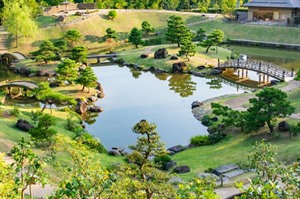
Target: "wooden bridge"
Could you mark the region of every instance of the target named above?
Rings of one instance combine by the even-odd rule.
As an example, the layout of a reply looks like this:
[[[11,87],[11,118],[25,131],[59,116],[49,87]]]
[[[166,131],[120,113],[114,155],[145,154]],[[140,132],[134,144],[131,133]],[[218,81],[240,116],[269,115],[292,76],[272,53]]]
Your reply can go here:
[[[118,54],[116,53],[109,53],[111,54],[106,54],[94,55],[90,55],[86,58],[89,59],[97,59],[97,63],[101,63],[100,60],[102,58],[114,58],[118,56]]]
[[[278,80],[283,81],[287,81],[293,79],[294,75],[294,70],[288,71],[290,70],[283,69],[279,66],[271,63],[269,62],[265,62],[254,60],[250,60],[242,61],[238,59],[236,60],[228,60],[223,63],[220,63],[219,59],[217,68],[222,70],[225,69],[229,68],[234,69],[242,69],[238,71],[238,76],[240,76],[242,80],[243,79],[248,79],[248,70],[257,72],[259,75],[259,82],[265,83],[269,82],[269,77],[272,77]],[[263,76],[263,80],[261,80],[261,76]]]
[[[0,89],[2,88],[6,88],[8,94],[11,98],[15,98],[20,96],[24,94],[25,98],[27,95],[27,91],[29,90],[33,90],[37,88],[38,88],[37,83],[30,81],[11,81],[5,80],[7,81],[0,82]],[[17,94],[13,94],[13,88],[17,88]]]

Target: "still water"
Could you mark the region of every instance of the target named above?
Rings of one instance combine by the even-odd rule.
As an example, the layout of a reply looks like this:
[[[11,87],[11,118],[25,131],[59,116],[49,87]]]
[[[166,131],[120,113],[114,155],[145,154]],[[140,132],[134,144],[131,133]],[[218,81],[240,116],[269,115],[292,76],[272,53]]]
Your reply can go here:
[[[96,105],[101,106],[105,110],[98,115],[94,115],[94,118],[89,118],[87,126],[87,130],[92,134],[99,138],[108,150],[114,146],[126,147],[131,144],[135,144],[137,136],[132,131],[132,127],[142,119],[146,119],[148,122],[155,123],[162,140],[168,147],[179,144],[183,145],[187,145],[192,136],[202,134],[207,134],[206,128],[198,121],[194,117],[191,111],[191,103],[196,100],[203,101],[207,99],[227,94],[240,93],[244,92],[244,90],[233,87],[221,82],[217,77],[210,79],[195,77],[187,74],[183,75],[175,74],[174,75],[166,74],[156,75],[149,72],[145,72],[133,71],[126,67],[111,66],[93,67],[93,69],[104,89],[105,97],[97,101]]]

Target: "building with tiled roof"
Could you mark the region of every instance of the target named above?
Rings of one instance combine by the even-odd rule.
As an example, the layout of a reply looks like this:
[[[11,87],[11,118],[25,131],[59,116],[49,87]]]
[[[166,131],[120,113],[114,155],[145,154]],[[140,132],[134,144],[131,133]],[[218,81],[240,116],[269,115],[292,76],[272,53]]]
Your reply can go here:
[[[268,21],[275,21],[289,23],[295,17],[300,15],[300,0],[250,0],[250,1],[244,4],[243,6],[248,7],[248,20],[251,21],[257,21],[261,20]]]

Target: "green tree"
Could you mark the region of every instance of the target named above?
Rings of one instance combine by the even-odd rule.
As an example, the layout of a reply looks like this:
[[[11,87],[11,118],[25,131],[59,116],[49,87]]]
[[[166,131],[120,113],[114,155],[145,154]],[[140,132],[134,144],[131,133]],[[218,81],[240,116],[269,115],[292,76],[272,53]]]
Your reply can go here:
[[[56,54],[55,53],[57,49],[50,40],[44,40],[40,45],[38,50],[31,53],[34,57],[35,56],[37,61],[44,60],[45,63],[48,63],[48,61],[53,60],[56,58]]]
[[[174,15],[170,16],[167,22],[168,27],[167,28],[166,36],[166,40],[171,42],[173,45],[173,43],[177,43],[178,47],[180,47],[180,42],[182,37],[187,37],[190,32],[186,26],[185,26],[183,21],[181,17],[179,16]]]
[[[193,43],[191,38],[189,37],[185,37],[181,39],[180,44],[180,48],[178,52],[178,56],[180,56],[188,60],[189,61],[190,61],[189,57],[194,56],[196,52],[196,45]]]
[[[16,190],[17,194],[20,195],[21,199],[25,198],[24,197],[24,191],[29,187],[30,191],[31,189],[31,184],[40,183],[43,187],[47,182],[47,176],[44,171],[43,169],[44,167],[44,163],[40,157],[33,153],[32,149],[31,149],[33,145],[32,142],[26,142],[23,137],[16,146],[15,145],[11,151],[12,156],[14,160],[14,163],[12,163],[12,169],[15,175],[14,180],[18,188]],[[32,199],[32,196],[30,192],[30,196]]]
[[[205,14],[208,10],[211,3],[211,0],[203,0],[198,2],[198,7],[202,13],[203,11]]]
[[[154,32],[154,29],[148,21],[143,21],[142,24],[142,31],[144,31],[144,33],[145,31],[147,38],[150,32]]]
[[[271,134],[273,132],[274,124],[278,118],[283,118],[287,116],[292,114],[295,110],[295,109],[287,99],[287,94],[284,92],[275,88],[264,88],[263,90],[256,94],[257,98],[253,98],[249,100],[252,106],[247,110],[248,114],[246,120],[246,125],[249,130],[257,130],[266,123],[267,123],[269,129]]]
[[[202,27],[200,27],[197,32],[197,34],[195,38],[195,40],[199,42],[200,43],[204,41],[206,37],[205,31],[206,32]]]
[[[58,80],[62,81],[67,81],[71,83],[72,83],[77,79],[78,75],[78,66],[74,60],[69,59],[65,59],[57,66],[56,71],[58,76]]]
[[[31,8],[26,5],[27,4],[22,4],[22,1],[10,0],[3,0],[4,4],[4,6],[2,14],[2,23],[3,25],[9,33],[15,36],[16,47],[18,47],[19,43],[19,37],[30,37],[35,35],[37,31],[38,30],[37,25],[33,19],[31,13]]]
[[[67,41],[63,39],[61,39],[56,41],[55,40],[54,45],[57,49],[58,54],[59,53],[63,53],[66,52],[68,48]]]
[[[97,77],[96,76],[92,68],[88,66],[84,69],[85,70],[80,71],[79,76],[76,81],[76,83],[81,84],[83,86],[82,90],[83,92],[85,87],[87,87],[88,88],[88,92],[90,92],[90,90],[89,88],[92,87],[96,86]]]
[[[87,58],[88,52],[87,48],[83,46],[78,46],[74,47],[71,51],[71,56],[70,58],[76,62],[79,63],[77,62],[81,62],[86,63],[87,62]]]
[[[128,41],[135,45],[136,47],[137,48],[139,47],[137,46],[143,43],[141,33],[138,29],[139,28],[134,27],[131,31],[129,36]]]
[[[75,42],[77,42],[82,38],[82,34],[77,30],[74,29],[67,31],[64,36],[64,37],[71,47],[72,46],[73,46]]]
[[[109,19],[113,20],[114,19],[117,17],[117,12],[114,10],[110,10],[108,14]]]
[[[5,154],[1,153],[0,154],[0,198],[16,198],[17,196],[14,190],[18,187],[17,186],[15,183],[14,178],[14,173],[10,165],[6,164],[6,163],[3,158]]]
[[[116,33],[116,31],[111,28],[107,28],[109,29],[106,29],[106,33],[107,33],[105,36],[106,39],[111,39],[109,38],[113,39],[117,39],[118,37]]]
[[[200,45],[203,47],[204,47],[208,48],[206,49],[206,53],[207,53],[210,47],[215,45],[216,47],[217,45],[216,52],[217,54],[218,52],[218,46],[223,40],[224,36],[224,32],[218,29],[213,31],[207,36],[207,39],[203,41]]]

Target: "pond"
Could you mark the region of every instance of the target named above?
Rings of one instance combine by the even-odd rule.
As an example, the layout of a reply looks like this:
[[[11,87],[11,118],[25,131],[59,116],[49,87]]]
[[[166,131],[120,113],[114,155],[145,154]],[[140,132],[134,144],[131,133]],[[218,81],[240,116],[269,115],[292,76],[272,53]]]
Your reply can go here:
[[[142,119],[146,119],[148,122],[155,123],[162,140],[168,147],[179,144],[184,145],[188,144],[191,137],[196,135],[207,134],[206,128],[198,121],[194,117],[191,111],[191,103],[196,100],[203,101],[207,99],[227,94],[241,93],[245,91],[235,86],[233,87],[224,83],[217,76],[210,79],[196,77],[186,74],[182,75],[178,74],[154,74],[147,72],[133,71],[127,67],[109,66],[93,68],[104,89],[105,97],[95,103],[105,109],[98,116],[94,115],[95,118],[89,120],[87,126],[87,130],[92,134],[99,138],[108,150],[114,146],[126,147],[131,144],[135,144],[137,136],[132,131],[132,127]]]

